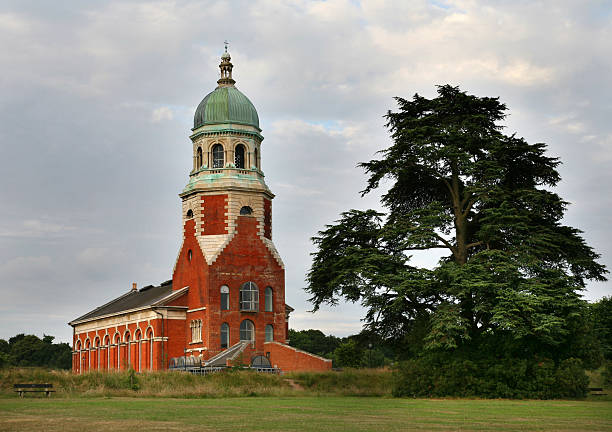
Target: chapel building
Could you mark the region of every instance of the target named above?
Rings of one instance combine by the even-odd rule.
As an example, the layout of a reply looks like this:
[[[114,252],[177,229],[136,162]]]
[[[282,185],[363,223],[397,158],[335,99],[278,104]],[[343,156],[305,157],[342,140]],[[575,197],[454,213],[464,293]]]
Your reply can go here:
[[[196,110],[192,132],[193,160],[188,183],[181,193],[183,240],[170,281],[138,289],[134,283],[129,292],[68,323],[73,327],[73,372],[80,373],[91,370],[112,370],[132,368],[138,371],[167,369],[180,360],[184,364],[220,367],[244,364],[256,367],[276,367],[283,371],[331,369],[331,361],[288,346],[288,319],[292,308],[285,303],[285,268],[272,240],[272,193],[264,181],[261,146],[263,141],[257,111],[249,99],[235,87],[231,59],[226,47],[221,59],[218,86],[202,100]]]

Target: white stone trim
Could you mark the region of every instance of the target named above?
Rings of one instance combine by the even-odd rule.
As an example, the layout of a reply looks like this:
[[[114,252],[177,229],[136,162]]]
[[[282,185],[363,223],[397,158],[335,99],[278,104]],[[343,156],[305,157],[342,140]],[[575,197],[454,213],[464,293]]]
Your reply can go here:
[[[185,311],[188,313],[190,313],[200,311],[206,310],[206,307],[202,307],[198,308],[192,309]]]
[[[149,307],[149,310],[142,310],[108,316],[106,318],[102,317],[98,319],[79,324],[74,325],[75,331],[75,335],[78,335],[92,331],[102,330],[107,328],[133,324],[149,319],[160,319],[159,315],[157,314]],[[157,311],[163,314],[164,319],[186,320],[186,307],[179,307],[184,310],[168,310],[162,309]],[[113,335],[113,340],[115,335],[120,332],[116,331]]]

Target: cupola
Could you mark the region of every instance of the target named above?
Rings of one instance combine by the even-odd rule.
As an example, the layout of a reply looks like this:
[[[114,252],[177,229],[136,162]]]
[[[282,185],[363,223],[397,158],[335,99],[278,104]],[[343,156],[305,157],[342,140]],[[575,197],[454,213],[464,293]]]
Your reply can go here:
[[[210,93],[204,97],[196,109],[194,119],[194,131],[199,128],[206,125],[227,124],[232,124],[252,126],[260,131],[258,114],[254,106],[248,98],[234,86],[235,81],[232,77],[232,72],[233,66],[231,62],[231,57],[227,50],[227,45],[225,51],[221,57],[220,70],[220,79],[217,81],[218,87]]]

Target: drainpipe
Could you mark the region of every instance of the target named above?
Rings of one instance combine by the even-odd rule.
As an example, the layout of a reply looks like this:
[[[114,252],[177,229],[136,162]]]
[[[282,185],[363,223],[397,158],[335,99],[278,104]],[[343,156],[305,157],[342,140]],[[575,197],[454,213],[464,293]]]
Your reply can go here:
[[[165,369],[164,364],[164,318],[163,314],[159,312],[155,309],[151,309],[161,317],[161,329],[162,333],[161,348],[161,360],[162,370]]]

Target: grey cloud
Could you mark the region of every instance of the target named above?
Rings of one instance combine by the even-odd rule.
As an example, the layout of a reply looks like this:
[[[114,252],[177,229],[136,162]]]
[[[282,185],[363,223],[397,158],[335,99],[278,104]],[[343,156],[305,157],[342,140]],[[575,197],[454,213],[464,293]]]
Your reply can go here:
[[[611,226],[612,143],[609,39],[612,35],[612,19],[608,3],[546,2],[403,2],[330,0],[325,2],[293,1],[194,2],[188,1],[78,3],[67,1],[44,3],[22,0],[5,2],[0,7],[0,65],[4,73],[0,82],[0,171],[2,175],[0,219],[0,301],[7,310],[0,321],[0,338],[38,326],[35,316],[45,317],[44,331],[69,341],[68,320],[128,290],[131,282],[156,283],[170,278],[181,235],[178,193],[185,184],[192,154],[188,138],[195,106],[215,85],[223,39],[229,39],[237,85],[257,106],[265,138],[262,157],[266,180],[278,197],[274,200],[274,238],[287,266],[287,301],[297,309],[293,326],[317,326],[304,311],[310,308],[302,288],[312,249],[309,238],[346,209],[377,207],[377,194],[360,199],[366,178],[356,164],[369,159],[389,142],[382,115],[395,106],[392,96],[410,97],[416,92],[433,97],[436,84],[452,83],[475,95],[499,96],[511,108],[506,127],[532,142],[547,141],[551,154],[562,158],[560,195],[571,202],[566,222],[584,230],[586,239],[602,254],[602,262],[612,266]],[[335,318],[326,324],[326,330],[345,335],[360,326],[358,305],[334,309]],[[586,294],[590,299],[610,294],[609,284],[592,284]],[[433,257],[419,256],[419,262],[432,262]]]

